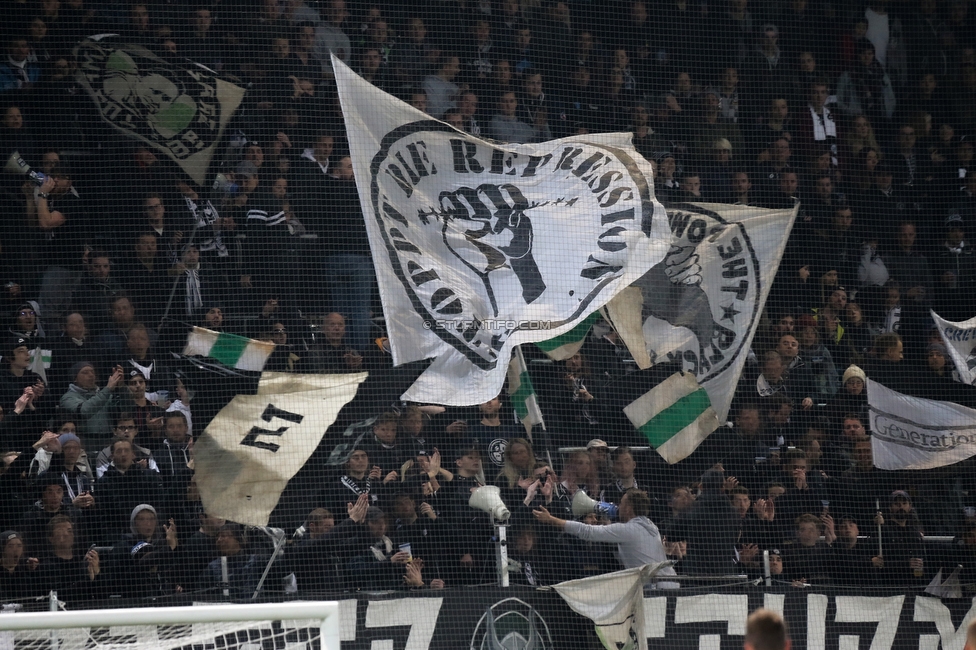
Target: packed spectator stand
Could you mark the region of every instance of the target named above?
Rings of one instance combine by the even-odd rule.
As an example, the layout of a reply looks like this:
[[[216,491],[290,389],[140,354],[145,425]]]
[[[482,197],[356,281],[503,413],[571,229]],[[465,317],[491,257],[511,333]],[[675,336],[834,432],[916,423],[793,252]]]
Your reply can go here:
[[[638,557],[580,533],[572,503],[577,491],[622,507],[684,576],[763,576],[766,550],[774,579],[793,584],[914,588],[961,564],[965,594],[976,590],[976,485],[970,460],[940,470],[888,472],[873,464],[865,389],[868,377],[904,393],[976,407],[974,389],[959,382],[928,310],[958,322],[976,316],[976,257],[967,238],[976,231],[976,12],[966,0],[871,1],[791,0],[476,1],[413,3],[277,0],[239,2],[20,0],[5,5],[0,83],[2,161],[15,152],[47,179],[40,185],[14,173],[0,174],[0,309],[6,319],[1,355],[0,600],[18,601],[55,591],[67,602],[229,591],[238,596],[344,590],[445,589],[496,582],[492,521],[467,505],[472,488],[495,484],[512,513],[508,535],[513,583],[539,586],[620,569]],[[367,437],[339,468],[315,455],[271,519],[290,536],[284,553],[272,555],[266,534],[205,513],[193,477],[193,439],[203,431],[193,400],[200,391],[175,358],[193,324],[276,343],[267,370],[302,373],[393,373],[365,230],[329,60],[332,52],[372,83],[461,131],[503,142],[535,142],[596,132],[630,131],[637,150],[655,165],[659,200],[800,208],[729,418],[690,458],[669,467],[620,415],[614,387],[635,365],[612,331],[598,324],[577,356],[559,363],[525,347],[547,428],[526,433],[504,396],[472,408],[377,401]],[[104,32],[144,46],[167,61],[197,61],[247,91],[212,168],[221,182],[201,187],[151,146],[122,136],[104,123],[76,80],[75,45]],[[46,382],[31,370],[37,349],[44,355]],[[582,523],[603,526],[608,517],[591,512]]]

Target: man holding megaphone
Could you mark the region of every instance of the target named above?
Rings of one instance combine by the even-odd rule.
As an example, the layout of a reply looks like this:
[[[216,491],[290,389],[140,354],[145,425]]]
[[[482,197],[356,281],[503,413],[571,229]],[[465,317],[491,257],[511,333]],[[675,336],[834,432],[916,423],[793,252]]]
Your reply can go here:
[[[622,496],[618,509],[619,522],[606,525],[587,525],[579,522],[560,519],[550,514],[547,509],[540,507],[534,510],[533,514],[537,521],[554,526],[585,541],[617,544],[617,557],[624,568],[633,568],[668,561],[658,528],[648,517],[650,510],[650,500],[646,492],[631,488]],[[666,567],[659,572],[658,576],[672,576],[677,575],[672,567]]]

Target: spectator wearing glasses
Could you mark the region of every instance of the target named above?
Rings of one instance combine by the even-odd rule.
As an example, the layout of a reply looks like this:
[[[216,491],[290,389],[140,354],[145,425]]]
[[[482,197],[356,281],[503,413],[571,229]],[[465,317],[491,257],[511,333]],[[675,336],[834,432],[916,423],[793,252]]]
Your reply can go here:
[[[134,462],[136,466],[158,472],[159,470],[152,453],[150,449],[135,444],[134,440],[140,432],[133,414],[129,413],[122,413],[117,417],[113,432],[113,440],[111,444],[100,451],[96,459],[96,474],[98,478],[102,477],[112,462],[112,451],[115,440],[123,439],[131,442],[134,455]]]
[[[271,328],[261,335],[261,339],[275,343],[275,348],[265,365],[265,371],[292,372],[295,368],[295,364],[300,361],[300,357],[293,351],[293,347],[288,341],[288,329],[284,323],[277,321],[271,324]]]

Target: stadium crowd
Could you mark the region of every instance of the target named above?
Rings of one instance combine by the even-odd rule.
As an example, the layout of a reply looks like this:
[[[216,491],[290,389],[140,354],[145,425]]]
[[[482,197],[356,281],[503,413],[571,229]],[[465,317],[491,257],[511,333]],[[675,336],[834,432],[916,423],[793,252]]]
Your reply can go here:
[[[759,575],[767,550],[773,575],[797,583],[914,588],[959,565],[967,594],[976,586],[976,488],[971,462],[924,472],[886,472],[873,467],[865,391],[867,377],[904,393],[976,406],[972,388],[959,382],[928,310],[954,321],[973,317],[976,259],[966,235],[976,229],[976,170],[970,174],[976,125],[976,19],[967,1],[687,0],[470,0],[411,3],[280,0],[241,2],[14,0],[5,7],[0,84],[2,161],[15,152],[46,178],[41,185],[11,172],[0,176],[0,309],[8,318],[0,360],[0,486],[0,598],[9,602],[57,590],[64,600],[153,596],[220,589],[222,557],[235,595],[254,592],[272,554],[263,534],[204,512],[193,476],[193,388],[172,362],[191,324],[275,342],[268,370],[325,373],[390,371],[370,254],[328,57],[331,51],[374,84],[461,131],[506,142],[533,142],[600,131],[630,130],[637,150],[654,163],[656,195],[665,203],[700,201],[801,208],[732,407],[732,425],[716,432],[689,459],[668,467],[621,417],[613,391],[634,365],[612,330],[597,326],[578,355],[554,364],[537,352],[530,364],[548,431],[524,432],[503,396],[471,409],[377,403],[364,440],[338,467],[317,467],[272,520],[293,536],[263,585],[265,592],[453,587],[494,581],[494,529],[487,515],[467,505],[473,488],[495,484],[512,513],[509,535],[514,581],[535,586],[610,571],[657,554],[675,560],[678,575]],[[160,151],[112,131],[76,80],[75,44],[100,32],[143,46],[175,66],[190,58],[248,90],[216,164],[225,179],[212,189],[197,186]],[[620,523],[654,546],[643,555],[575,523],[572,498],[579,492],[620,506]],[[606,527],[606,514],[589,513],[581,523]],[[952,544],[927,545],[924,535],[951,537]]]

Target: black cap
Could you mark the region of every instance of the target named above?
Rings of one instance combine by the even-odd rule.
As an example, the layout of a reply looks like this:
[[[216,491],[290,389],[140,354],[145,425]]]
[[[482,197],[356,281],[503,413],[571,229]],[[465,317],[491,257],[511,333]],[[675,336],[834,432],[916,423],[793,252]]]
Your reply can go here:
[[[22,535],[18,531],[12,530],[7,530],[0,533],[0,551],[5,547],[7,543],[13,539],[23,539]]]
[[[463,443],[456,449],[455,456],[458,459],[462,458],[475,452],[480,457],[482,454],[481,446],[476,439],[472,439],[461,442]]]
[[[17,348],[24,347],[31,348],[30,342],[28,339],[21,337],[12,337],[8,342],[5,351],[12,354]]]

